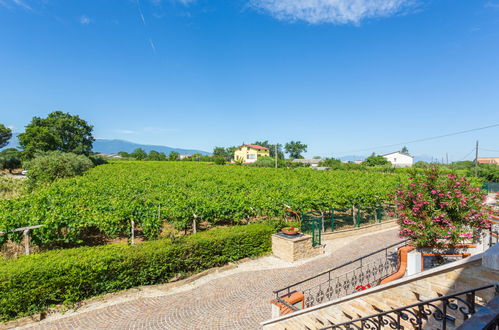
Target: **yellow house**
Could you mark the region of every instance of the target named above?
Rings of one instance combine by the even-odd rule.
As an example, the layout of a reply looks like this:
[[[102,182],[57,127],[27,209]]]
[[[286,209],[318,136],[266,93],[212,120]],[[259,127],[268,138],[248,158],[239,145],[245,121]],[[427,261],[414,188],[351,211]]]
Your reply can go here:
[[[269,148],[264,147],[257,145],[243,144],[245,145],[240,146],[234,153],[234,160],[242,160],[246,163],[252,163],[256,161],[259,157],[265,156],[269,156]]]

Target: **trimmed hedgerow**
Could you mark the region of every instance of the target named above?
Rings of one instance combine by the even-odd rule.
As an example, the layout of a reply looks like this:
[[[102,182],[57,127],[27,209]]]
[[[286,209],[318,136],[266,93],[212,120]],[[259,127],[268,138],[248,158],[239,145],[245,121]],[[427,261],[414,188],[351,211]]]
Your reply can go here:
[[[0,322],[36,313],[58,304],[71,304],[90,297],[133,287],[167,282],[178,274],[190,274],[221,265],[247,257],[255,257],[269,252],[271,248],[270,235],[276,231],[273,227],[265,224],[252,224],[248,225],[214,229],[174,240],[166,239],[148,242],[133,246],[121,244],[60,250],[26,256],[13,260],[0,262]]]

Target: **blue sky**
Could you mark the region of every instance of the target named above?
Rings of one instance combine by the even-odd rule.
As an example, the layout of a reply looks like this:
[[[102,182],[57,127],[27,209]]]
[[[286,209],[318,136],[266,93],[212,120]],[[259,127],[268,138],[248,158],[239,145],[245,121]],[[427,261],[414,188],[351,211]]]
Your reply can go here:
[[[20,132],[33,116],[43,116],[56,109],[79,115],[95,126],[95,136],[99,138],[119,138],[141,143],[210,150],[215,146],[227,146],[264,139],[281,142],[300,140],[309,146],[308,156],[338,156],[352,154],[371,154],[364,148],[383,154],[398,147],[380,148],[375,147],[499,123],[499,0],[225,0],[106,0],[0,0],[0,121]],[[460,160],[472,150],[477,139],[485,149],[482,156],[499,154],[499,127],[448,138],[406,145],[413,154],[443,158],[447,152],[451,160]]]

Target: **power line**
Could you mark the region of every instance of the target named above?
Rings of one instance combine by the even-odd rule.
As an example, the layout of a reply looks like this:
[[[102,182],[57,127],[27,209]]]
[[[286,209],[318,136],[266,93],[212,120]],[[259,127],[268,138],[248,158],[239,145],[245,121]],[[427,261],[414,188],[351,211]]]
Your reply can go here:
[[[466,160],[466,158],[474,152],[475,152],[475,148],[474,148],[462,158],[460,159],[462,160]]]
[[[489,149],[483,148],[479,148],[482,150],[495,152],[499,152],[499,150]]]
[[[421,142],[447,137],[456,135],[463,134],[475,131],[482,130],[499,126],[499,123],[495,124],[482,127],[465,130],[446,134],[442,135],[425,138],[409,141],[399,143],[395,144],[385,145],[371,148],[361,149],[351,151],[347,152],[342,152],[341,154],[357,152],[365,151],[369,151],[391,147]]]

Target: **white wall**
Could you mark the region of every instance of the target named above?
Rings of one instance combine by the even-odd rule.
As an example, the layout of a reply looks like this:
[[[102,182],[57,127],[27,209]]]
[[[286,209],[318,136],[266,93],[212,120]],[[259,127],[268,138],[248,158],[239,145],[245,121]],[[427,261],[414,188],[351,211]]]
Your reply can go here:
[[[382,156],[392,163],[393,166],[398,167],[411,167],[413,164],[413,158],[410,156],[401,153],[399,152],[398,152]]]

